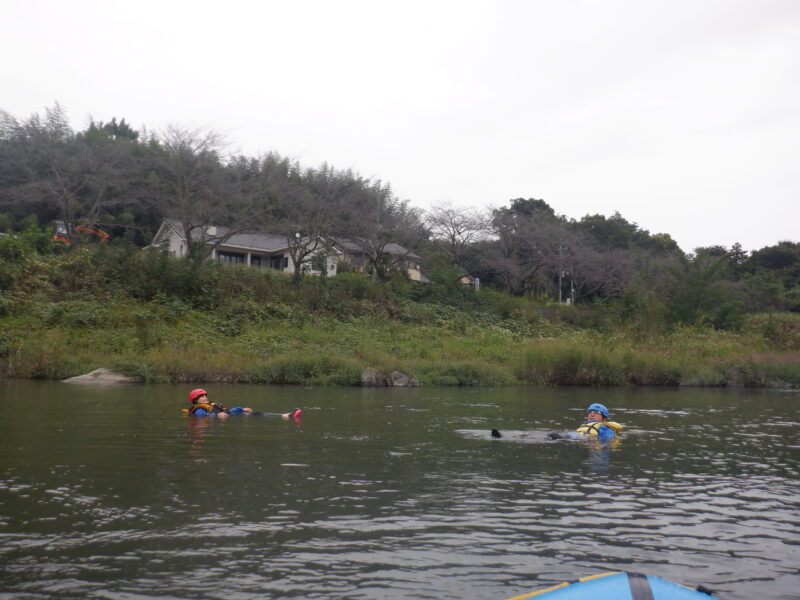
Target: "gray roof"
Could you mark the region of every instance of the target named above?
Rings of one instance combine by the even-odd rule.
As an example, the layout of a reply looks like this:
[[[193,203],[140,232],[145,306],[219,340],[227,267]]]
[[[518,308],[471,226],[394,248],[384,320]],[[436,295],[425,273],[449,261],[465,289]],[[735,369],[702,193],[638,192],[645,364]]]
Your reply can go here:
[[[357,238],[353,239],[333,237],[332,240],[348,252],[357,253],[361,253],[365,252],[363,242]],[[421,257],[399,244],[391,242],[384,245],[383,252],[392,256],[401,256],[418,259]]]
[[[287,236],[256,232],[242,232],[231,235],[221,246],[268,252],[274,252],[287,249],[289,245]],[[330,237],[333,242],[349,253],[364,253],[364,248],[363,242],[357,238],[353,239],[334,237]],[[383,252],[392,256],[397,256],[415,259],[420,259],[421,257],[399,244],[391,242],[385,245]],[[182,239],[186,239],[179,219],[165,219],[164,223]],[[224,227],[216,226],[217,235],[210,239],[225,237],[229,229]]]
[[[287,249],[289,244],[286,236],[254,232],[242,232],[233,234],[225,241],[221,244],[227,247],[234,247],[252,250],[258,250],[266,252],[273,252]],[[183,241],[185,238],[184,232],[180,223],[177,219],[165,219],[164,221]],[[224,238],[228,233],[229,229],[224,227],[215,227],[217,234],[209,239],[215,239]]]
[[[289,244],[286,236],[277,235],[262,233],[251,233],[244,232],[235,234],[223,243],[226,246],[235,247],[272,252],[287,249]],[[217,227],[218,235],[224,236],[225,229]]]

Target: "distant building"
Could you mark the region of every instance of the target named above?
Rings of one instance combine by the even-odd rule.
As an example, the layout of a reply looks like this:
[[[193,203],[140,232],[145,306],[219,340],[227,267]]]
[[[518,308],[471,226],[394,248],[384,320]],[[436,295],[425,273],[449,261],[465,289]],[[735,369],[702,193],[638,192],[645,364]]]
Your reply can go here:
[[[214,245],[209,258],[227,263],[294,273],[296,269],[289,252],[289,240],[286,236],[260,232],[243,232],[230,235],[226,227],[208,226],[204,232],[207,243]],[[364,271],[368,263],[364,246],[356,240],[334,237],[312,254],[325,254],[328,275],[335,275],[338,271],[338,265],[345,263],[357,271]],[[150,246],[162,248],[177,257],[187,257],[189,248],[182,226],[177,219],[164,219]],[[407,272],[410,279],[416,281],[429,282],[422,273],[420,265],[421,257],[398,244],[390,243],[384,248],[384,252],[392,256],[392,261]],[[311,274],[320,275],[319,260],[311,260],[306,271]]]
[[[204,233],[208,243],[214,245],[209,258],[230,264],[236,264],[293,273],[296,269],[289,252],[289,240],[286,236],[255,232],[234,233],[228,237],[228,228],[209,225]],[[163,248],[175,257],[187,257],[189,246],[179,221],[172,219],[164,219],[153,240],[152,246]],[[336,274],[337,257],[330,254],[327,258],[327,274]],[[309,269],[310,274],[319,274],[318,270]]]
[[[470,274],[464,274],[459,278],[459,282],[463,285],[472,287],[476,290],[480,290],[480,279]]]
[[[426,283],[430,283],[421,270],[421,257],[415,253],[396,243],[387,243],[383,249],[384,254],[389,255],[391,262],[397,267],[405,270],[410,280]],[[341,252],[340,261],[349,264],[353,269],[364,272],[368,265],[367,254],[364,242],[358,239],[352,239],[332,237],[333,247]]]

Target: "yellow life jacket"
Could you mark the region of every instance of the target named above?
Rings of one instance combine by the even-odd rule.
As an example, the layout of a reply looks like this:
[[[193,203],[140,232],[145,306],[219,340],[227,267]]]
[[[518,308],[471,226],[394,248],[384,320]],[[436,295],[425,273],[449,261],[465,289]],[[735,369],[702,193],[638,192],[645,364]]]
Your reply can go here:
[[[612,429],[615,434],[619,434],[623,428],[623,426],[617,422],[607,421],[592,421],[584,423],[576,431],[582,435],[597,436],[600,427],[604,425]]]

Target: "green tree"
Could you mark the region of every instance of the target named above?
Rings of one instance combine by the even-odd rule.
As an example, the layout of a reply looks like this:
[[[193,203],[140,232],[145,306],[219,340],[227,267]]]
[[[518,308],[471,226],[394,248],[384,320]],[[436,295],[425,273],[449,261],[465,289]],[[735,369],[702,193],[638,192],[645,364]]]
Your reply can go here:
[[[744,308],[740,286],[726,277],[727,264],[725,256],[700,256],[692,260],[686,259],[678,261],[677,265],[670,269],[671,279],[662,290],[666,297],[667,317],[669,322],[690,325],[708,325],[723,329],[735,328],[740,324]]]
[[[72,237],[78,225],[96,225],[127,201],[127,185],[130,180],[131,154],[137,136],[127,130],[127,137],[111,135],[104,125],[92,122],[85,132],[74,133],[70,127],[65,113],[59,105],[47,109],[44,119],[36,114],[21,122],[7,113],[2,114],[0,135],[0,197],[11,213],[17,216],[35,214],[42,223],[58,219],[66,223],[66,234]],[[120,124],[114,124],[121,131]]]

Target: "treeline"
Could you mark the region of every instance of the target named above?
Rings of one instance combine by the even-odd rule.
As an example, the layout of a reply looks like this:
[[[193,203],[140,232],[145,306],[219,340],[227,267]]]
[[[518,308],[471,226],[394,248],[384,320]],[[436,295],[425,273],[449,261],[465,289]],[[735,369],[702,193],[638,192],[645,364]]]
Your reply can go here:
[[[690,254],[685,254],[668,234],[651,234],[616,213],[610,217],[590,214],[577,221],[559,215],[543,200],[519,198],[511,201],[508,207],[492,210],[488,215],[457,211],[450,208],[435,208],[427,217],[434,236],[427,256],[445,256],[444,264],[468,265],[485,283],[514,295],[526,295],[543,300],[568,300],[572,303],[603,303],[614,301],[628,318],[653,325],[707,325],[722,329],[735,329],[740,325],[743,315],[775,311],[800,312],[800,244],[787,241],[749,253],[736,243],[730,248],[715,246],[697,248]]]
[[[213,131],[172,126],[159,133],[134,130],[126,121],[90,122],[83,131],[73,131],[62,108],[57,105],[23,120],[0,110],[0,231],[44,230],[57,220],[67,223],[73,247],[81,244],[76,226],[99,227],[112,235],[110,243],[142,247],[148,245],[164,217],[179,220],[193,257],[203,260],[212,247],[238,231],[261,230],[304,241],[294,248],[323,247],[330,235],[360,239],[371,271],[379,279],[389,279],[398,272],[382,250],[390,242],[398,243],[423,256],[425,273],[435,282],[455,290],[466,280],[479,280],[482,286],[546,302],[589,304],[614,302],[628,320],[656,326],[684,324],[736,329],[747,312],[800,311],[800,244],[788,241],[749,253],[739,246],[698,248],[686,255],[668,234],[651,234],[620,216],[587,215],[578,220],[559,215],[543,200],[518,197],[502,208],[461,210],[442,204],[425,213],[397,196],[388,184],[327,165],[309,168],[274,152],[256,157],[226,154],[223,138]],[[225,225],[226,236],[208,238],[209,225]]]

